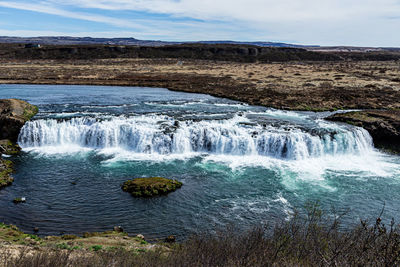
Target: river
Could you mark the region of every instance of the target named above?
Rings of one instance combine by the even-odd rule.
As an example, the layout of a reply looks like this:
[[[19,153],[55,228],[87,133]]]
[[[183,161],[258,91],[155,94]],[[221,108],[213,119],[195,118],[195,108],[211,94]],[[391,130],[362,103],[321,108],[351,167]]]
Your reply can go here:
[[[382,153],[375,149],[369,133],[358,127],[326,121],[323,118],[333,113],[293,112],[248,105],[240,102],[205,95],[174,92],[160,88],[48,85],[0,85],[0,98],[20,98],[38,106],[40,112],[22,128],[18,141],[23,150],[22,154],[9,158],[15,163],[16,171],[13,185],[0,191],[0,220],[6,223],[13,223],[29,233],[38,226],[42,235],[108,230],[118,224],[130,233],[140,233],[149,238],[160,238],[172,234],[184,238],[196,232],[209,231],[231,224],[244,228],[262,224],[273,224],[289,219],[295,210],[302,212],[306,203],[318,201],[323,209],[333,208],[340,212],[346,212],[344,227],[350,226],[361,218],[366,219],[377,216],[385,204],[384,217],[399,219],[400,193],[400,157]],[[168,195],[154,198],[135,198],[121,190],[120,185],[129,178],[159,176],[177,179],[185,183],[182,188]],[[16,197],[26,197],[26,203],[16,205],[11,202]]]

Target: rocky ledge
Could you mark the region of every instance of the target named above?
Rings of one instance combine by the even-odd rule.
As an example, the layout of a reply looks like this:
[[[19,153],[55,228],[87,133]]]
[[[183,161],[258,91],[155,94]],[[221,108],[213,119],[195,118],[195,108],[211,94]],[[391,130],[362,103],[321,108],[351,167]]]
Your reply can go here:
[[[343,122],[364,128],[369,132],[373,139],[374,143],[376,147],[394,153],[400,153],[400,110],[367,110],[363,111],[360,111],[336,114],[329,117],[327,119],[332,121],[336,121]]]
[[[11,174],[13,171],[12,162],[1,158],[1,154],[15,155],[20,152],[20,147],[16,143],[20,131],[24,124],[34,116],[38,111],[37,107],[21,100],[13,99],[0,99],[0,189],[12,184],[13,180]]]
[[[159,177],[152,177],[150,178],[138,178],[124,182],[122,186],[122,190],[131,193],[135,197],[150,197],[160,195],[167,194],[174,191],[182,186],[182,183],[176,180]]]
[[[38,111],[38,107],[30,104],[24,101],[16,99],[0,99],[0,140],[7,139],[14,143],[17,141],[20,130],[26,122],[32,118]]]

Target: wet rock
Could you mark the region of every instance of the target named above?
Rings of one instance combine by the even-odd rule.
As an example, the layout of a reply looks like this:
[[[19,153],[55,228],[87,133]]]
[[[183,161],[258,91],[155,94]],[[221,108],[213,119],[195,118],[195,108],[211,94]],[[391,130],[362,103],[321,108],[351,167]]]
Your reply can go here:
[[[373,138],[374,144],[377,148],[379,148],[395,153],[400,153],[400,110],[364,110],[366,111],[361,111],[335,114],[327,118],[327,120],[343,122],[346,123],[361,127],[367,130]]]
[[[135,197],[149,197],[167,194],[174,191],[182,186],[182,183],[176,180],[169,179],[160,177],[152,177],[150,178],[138,178],[124,182],[122,186],[122,190],[131,193]]]
[[[146,238],[141,234],[136,235],[136,237],[143,240]]]
[[[39,232],[39,228],[38,227],[34,227],[33,231],[36,233]]]
[[[114,226],[113,230],[116,232],[124,232],[123,228],[120,226]]]
[[[17,198],[16,198],[12,201],[16,204],[27,202],[26,201],[25,197],[19,197]]]
[[[165,239],[166,244],[167,243],[172,243],[176,242],[176,237],[173,235],[171,235],[169,236]]]

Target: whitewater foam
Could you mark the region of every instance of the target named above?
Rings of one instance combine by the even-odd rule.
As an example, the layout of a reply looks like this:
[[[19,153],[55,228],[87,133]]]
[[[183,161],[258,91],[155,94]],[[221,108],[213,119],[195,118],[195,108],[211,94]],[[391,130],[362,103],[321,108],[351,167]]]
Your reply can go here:
[[[179,121],[172,117],[160,115],[143,115],[130,117],[123,116],[104,118],[81,117],[63,120],[45,119],[30,121],[22,128],[19,138],[19,143],[23,149],[46,147],[62,147],[74,146],[96,150],[112,149],[139,154],[166,155],[179,154],[204,153],[216,155],[262,156],[288,160],[298,160],[310,158],[317,158],[329,155],[360,154],[370,153],[373,149],[371,136],[364,130],[356,127],[348,128],[327,123],[322,130],[315,130],[308,132],[303,129],[292,127],[288,128],[258,125],[250,120],[245,116],[235,116],[231,119],[223,120]]]

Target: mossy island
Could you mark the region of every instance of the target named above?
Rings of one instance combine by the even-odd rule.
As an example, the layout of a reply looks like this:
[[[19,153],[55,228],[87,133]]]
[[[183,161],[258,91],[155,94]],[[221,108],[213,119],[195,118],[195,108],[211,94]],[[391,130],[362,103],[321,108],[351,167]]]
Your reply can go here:
[[[151,197],[160,195],[164,195],[174,191],[182,186],[183,184],[177,180],[160,177],[152,177],[148,178],[136,178],[132,180],[127,181],[122,184],[122,189],[123,191],[131,193],[132,196],[137,197]]]

